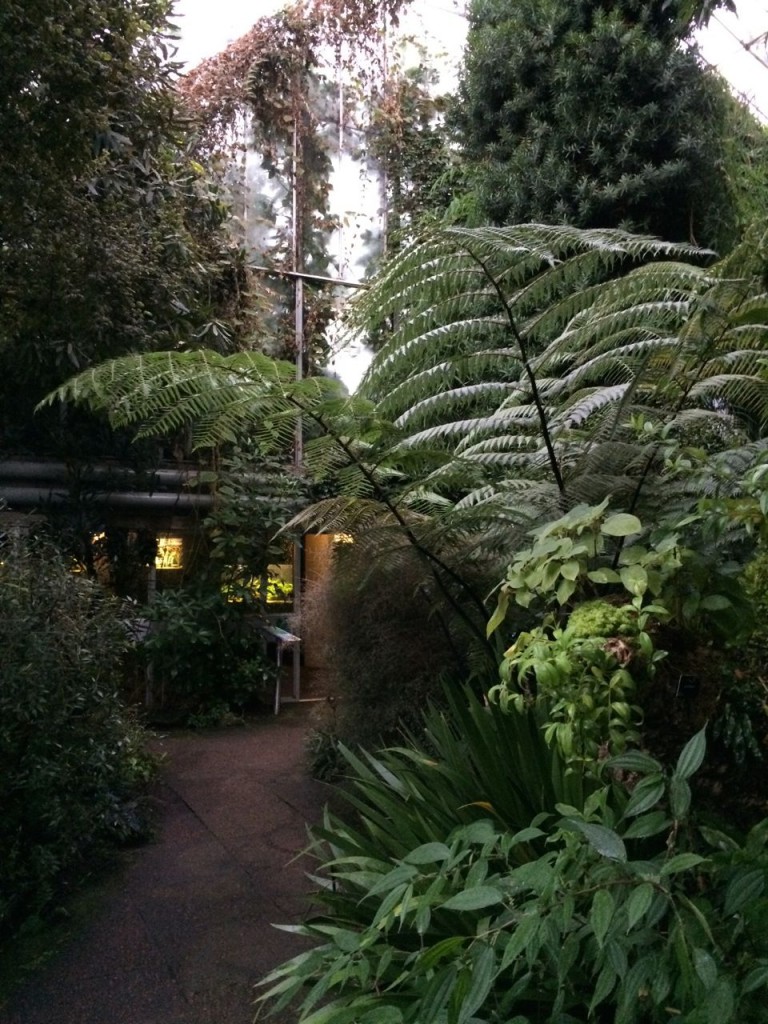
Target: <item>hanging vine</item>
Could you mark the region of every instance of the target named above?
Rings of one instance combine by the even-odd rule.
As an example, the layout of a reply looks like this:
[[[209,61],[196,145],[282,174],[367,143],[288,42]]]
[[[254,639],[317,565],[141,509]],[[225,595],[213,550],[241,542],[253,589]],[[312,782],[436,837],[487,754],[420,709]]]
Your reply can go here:
[[[329,241],[337,225],[329,210],[331,156],[340,146],[344,123],[358,99],[350,89],[350,100],[344,101],[344,85],[353,81],[371,95],[380,89],[386,73],[386,37],[409,0],[300,0],[273,16],[261,18],[251,30],[215,56],[203,62],[181,81],[180,94],[198,131],[200,156],[220,165],[222,176],[232,177],[233,162],[240,160],[240,188],[247,192],[247,151],[255,152],[261,160],[261,172],[267,175],[269,198],[262,198],[263,235],[268,241],[258,261],[276,270],[307,270],[320,275],[329,274]],[[331,296],[321,288],[306,289],[303,312],[309,364],[324,361],[324,335],[332,313]],[[274,355],[295,356],[291,288],[278,279],[268,284],[272,316],[270,331],[278,340]],[[243,203],[244,220],[249,212]]]
[[[396,66],[387,78],[372,110],[368,139],[370,156],[382,177],[384,200],[388,213],[383,249],[383,256],[390,256],[439,219],[452,198],[448,189],[449,173],[455,158],[449,147],[443,123],[444,98],[434,95],[435,75],[423,59],[417,68],[405,71]]]
[[[307,72],[323,63],[322,47],[334,56],[335,72],[355,73],[360,80],[367,80],[381,72],[383,35],[389,27],[396,28],[400,13],[411,0],[299,0],[275,15],[259,19],[250,30],[218,54],[204,61],[183,78],[179,90],[197,124],[201,135],[201,144],[209,149],[226,148],[237,129],[238,121],[255,100],[247,82],[255,65],[271,66],[281,72],[272,77],[271,86],[256,102],[255,114],[266,132],[280,123],[275,117],[284,111],[286,95],[283,91],[287,66],[303,65]]]

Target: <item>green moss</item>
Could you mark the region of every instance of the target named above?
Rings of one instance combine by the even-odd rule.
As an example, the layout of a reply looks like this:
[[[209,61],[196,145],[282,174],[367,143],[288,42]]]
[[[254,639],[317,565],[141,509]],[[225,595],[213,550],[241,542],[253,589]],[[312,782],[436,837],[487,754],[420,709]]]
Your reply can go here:
[[[568,630],[574,637],[607,637],[632,635],[637,631],[631,609],[614,605],[604,600],[595,600],[581,604],[574,609],[568,621]]]

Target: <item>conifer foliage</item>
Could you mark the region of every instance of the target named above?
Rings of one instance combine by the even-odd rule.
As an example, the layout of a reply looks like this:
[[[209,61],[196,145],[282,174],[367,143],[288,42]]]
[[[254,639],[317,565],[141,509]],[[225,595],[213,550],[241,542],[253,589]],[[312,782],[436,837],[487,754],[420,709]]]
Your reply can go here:
[[[702,20],[713,6],[627,0],[520,0],[474,0],[470,7],[470,27],[456,120],[476,180],[480,212],[496,225],[522,222],[565,223],[583,227],[619,227],[677,241],[689,241],[723,250],[732,245],[734,214],[724,167],[727,103],[722,86],[684,42],[695,20]]]

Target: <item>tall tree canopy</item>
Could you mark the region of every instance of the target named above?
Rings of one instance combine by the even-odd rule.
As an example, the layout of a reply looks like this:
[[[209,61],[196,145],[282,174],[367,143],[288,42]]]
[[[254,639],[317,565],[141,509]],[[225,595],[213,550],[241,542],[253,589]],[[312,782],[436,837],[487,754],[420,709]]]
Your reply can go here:
[[[722,84],[682,42],[695,22],[705,18],[714,5],[661,0],[471,0],[469,33],[456,117],[477,186],[480,215],[497,224],[528,221],[568,223],[584,227],[618,227],[725,249],[734,242],[736,216],[725,167],[728,103]]]
[[[4,141],[0,155],[0,405],[5,444],[47,446],[30,411],[47,389],[87,365],[121,353],[193,345],[203,336],[208,346],[232,348],[242,327],[244,270],[237,252],[222,229],[225,208],[200,167],[186,152],[185,128],[177,113],[174,87],[176,67],[169,58],[171,0],[11,0],[0,7],[0,135]]]

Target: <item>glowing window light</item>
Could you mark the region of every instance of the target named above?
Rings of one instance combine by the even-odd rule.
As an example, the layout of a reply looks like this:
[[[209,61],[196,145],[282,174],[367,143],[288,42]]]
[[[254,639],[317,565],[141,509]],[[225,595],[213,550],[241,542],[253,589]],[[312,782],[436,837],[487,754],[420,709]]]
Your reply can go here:
[[[221,590],[229,603],[240,603],[248,596],[253,599],[265,601],[267,605],[289,605],[293,599],[292,563],[269,564],[266,577],[247,574],[243,566],[238,566],[232,576],[222,586]]]
[[[293,598],[293,585],[292,576],[293,568],[290,563],[268,565],[268,572],[266,590],[266,604],[280,604],[289,603]]]
[[[87,568],[85,563],[73,555],[70,560],[69,570],[72,574],[81,575],[87,574]],[[98,558],[100,547],[107,539],[107,535],[105,531],[100,531],[91,535],[91,546],[95,549],[94,554]]]
[[[353,536],[348,533],[334,533],[332,536],[332,542],[334,545],[341,544],[351,544],[355,542]]]
[[[181,570],[183,567],[183,538],[164,535],[157,536],[157,549],[155,561],[155,566],[156,570]]]

